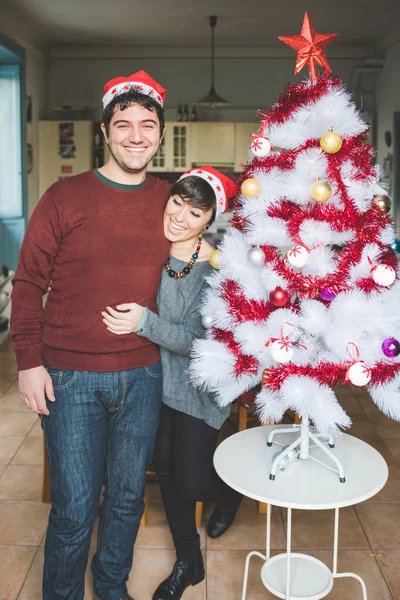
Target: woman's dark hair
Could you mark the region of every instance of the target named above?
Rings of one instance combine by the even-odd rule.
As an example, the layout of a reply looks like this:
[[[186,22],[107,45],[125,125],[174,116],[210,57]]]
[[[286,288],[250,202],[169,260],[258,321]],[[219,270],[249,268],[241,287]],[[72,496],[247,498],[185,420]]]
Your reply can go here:
[[[205,213],[211,209],[213,210],[211,218],[208,225],[211,225],[215,219],[216,209],[216,198],[213,188],[203,179],[196,176],[187,176],[174,184],[171,191],[171,195],[178,195],[186,202],[190,203],[195,208],[202,209]]]
[[[163,134],[165,124],[164,111],[160,104],[150,97],[132,90],[130,91],[116,96],[106,107],[103,112],[103,121],[106,131],[107,136],[109,136],[110,123],[114,113],[118,108],[122,111],[124,110],[133,104],[138,104],[151,111],[155,111],[158,117],[160,125],[160,139]]]

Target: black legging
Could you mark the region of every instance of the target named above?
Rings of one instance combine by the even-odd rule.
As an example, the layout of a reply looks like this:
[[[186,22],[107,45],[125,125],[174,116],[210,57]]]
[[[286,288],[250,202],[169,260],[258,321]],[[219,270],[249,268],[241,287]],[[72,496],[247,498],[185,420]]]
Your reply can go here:
[[[200,548],[200,538],[197,532],[195,517],[196,501],[206,501],[229,505],[239,498],[239,494],[225,484],[213,469],[213,457],[219,431],[206,424],[203,420],[187,415],[162,404],[155,453],[155,465],[160,484],[162,498],[168,522],[175,546],[178,560],[190,559]]]

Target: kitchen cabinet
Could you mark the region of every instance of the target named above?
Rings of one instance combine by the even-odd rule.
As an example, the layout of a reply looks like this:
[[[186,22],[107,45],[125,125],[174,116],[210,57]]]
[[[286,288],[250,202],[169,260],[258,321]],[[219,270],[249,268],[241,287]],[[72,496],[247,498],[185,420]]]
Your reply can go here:
[[[159,149],[148,168],[149,172],[184,172],[190,168],[191,164],[189,139],[190,135],[189,131],[191,124],[184,122],[168,122],[163,140]]]
[[[235,123],[235,145],[234,168],[235,172],[242,172],[242,165],[248,162],[251,158],[249,155],[249,151],[252,140],[250,136],[251,133],[257,133],[259,129],[259,122],[252,123]]]
[[[190,124],[190,158],[193,165],[198,166],[205,164],[209,164],[216,167],[234,164],[235,150],[235,124],[227,122],[195,122]]]

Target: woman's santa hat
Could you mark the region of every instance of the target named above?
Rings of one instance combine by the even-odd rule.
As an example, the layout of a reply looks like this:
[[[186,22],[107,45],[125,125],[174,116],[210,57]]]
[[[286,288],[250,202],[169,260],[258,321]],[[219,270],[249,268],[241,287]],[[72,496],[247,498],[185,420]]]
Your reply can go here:
[[[179,181],[188,176],[195,176],[204,179],[212,188],[215,194],[216,200],[216,218],[227,210],[229,199],[236,195],[237,195],[237,186],[230,178],[208,165],[204,165],[203,167],[192,169],[184,173],[179,179]]]
[[[103,110],[118,95],[132,91],[135,91],[144,95],[151,97],[163,107],[164,99],[165,101],[166,90],[161,86],[144,71],[141,70],[127,77],[118,77],[113,79],[106,83],[104,87],[103,104]]]

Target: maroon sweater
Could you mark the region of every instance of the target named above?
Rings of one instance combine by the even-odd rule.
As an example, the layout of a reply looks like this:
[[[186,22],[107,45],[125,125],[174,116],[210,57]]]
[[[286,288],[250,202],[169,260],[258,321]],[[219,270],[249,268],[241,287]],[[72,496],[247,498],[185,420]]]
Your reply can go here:
[[[170,191],[168,183],[148,175],[141,186],[126,186],[113,183],[92,170],[54,184],[45,192],[31,217],[21,250],[19,264],[13,280],[11,327],[19,371],[43,365],[43,359],[56,368],[103,372],[124,370],[151,365],[159,359],[158,346],[135,334],[119,336],[108,332],[100,314],[106,307],[134,301],[156,312],[156,298],[163,266],[169,254],[169,243],[163,234],[163,210]],[[41,302],[51,280],[51,289],[44,311]]]

